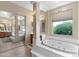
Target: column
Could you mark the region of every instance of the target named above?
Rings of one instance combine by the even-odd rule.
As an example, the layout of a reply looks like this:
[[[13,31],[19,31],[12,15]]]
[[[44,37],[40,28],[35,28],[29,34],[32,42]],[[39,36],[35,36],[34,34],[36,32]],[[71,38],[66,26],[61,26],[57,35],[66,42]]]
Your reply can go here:
[[[40,17],[39,18],[40,14],[40,11],[39,2],[32,2],[33,6],[33,10],[34,14],[33,15],[33,32],[34,34],[33,45],[34,46],[38,44],[40,44],[40,19],[39,21]]]
[[[18,32],[18,16],[15,16],[15,42],[18,42],[19,38],[17,37],[19,37]]]

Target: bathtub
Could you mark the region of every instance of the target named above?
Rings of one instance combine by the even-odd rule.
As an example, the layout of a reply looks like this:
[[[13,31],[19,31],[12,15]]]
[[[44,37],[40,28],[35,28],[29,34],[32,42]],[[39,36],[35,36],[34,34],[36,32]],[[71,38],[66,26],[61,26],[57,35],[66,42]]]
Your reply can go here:
[[[78,44],[79,40],[72,39],[68,39],[67,37],[67,39],[65,38],[53,37],[48,37],[44,40],[43,41],[43,45],[50,47],[50,48],[58,50],[64,52],[74,54],[78,56],[79,44],[79,42]]]
[[[75,57],[76,56],[77,58],[79,49],[79,42],[78,44],[79,41],[74,39],[63,38],[57,37],[46,37],[45,39],[44,37],[43,43],[38,45],[39,46],[34,47],[31,52],[32,52],[32,56],[35,57],[63,57],[61,56],[66,57]]]

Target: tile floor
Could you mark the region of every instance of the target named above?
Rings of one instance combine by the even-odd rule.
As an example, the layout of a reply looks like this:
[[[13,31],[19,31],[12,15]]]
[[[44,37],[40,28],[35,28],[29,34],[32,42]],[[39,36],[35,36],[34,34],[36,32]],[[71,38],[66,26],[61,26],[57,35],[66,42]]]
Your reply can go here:
[[[10,42],[1,42],[0,47],[0,57],[31,57],[31,48],[29,48],[26,46],[24,46],[23,42],[16,43]]]

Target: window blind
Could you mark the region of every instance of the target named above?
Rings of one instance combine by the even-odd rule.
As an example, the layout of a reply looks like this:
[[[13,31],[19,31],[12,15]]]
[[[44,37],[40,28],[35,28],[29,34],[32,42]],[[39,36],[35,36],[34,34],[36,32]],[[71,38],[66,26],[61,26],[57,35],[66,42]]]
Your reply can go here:
[[[52,17],[53,21],[52,19],[53,22],[58,21],[63,21],[68,20],[72,20],[73,12],[72,10],[66,10],[68,11],[64,11],[54,14],[53,15],[53,19]]]

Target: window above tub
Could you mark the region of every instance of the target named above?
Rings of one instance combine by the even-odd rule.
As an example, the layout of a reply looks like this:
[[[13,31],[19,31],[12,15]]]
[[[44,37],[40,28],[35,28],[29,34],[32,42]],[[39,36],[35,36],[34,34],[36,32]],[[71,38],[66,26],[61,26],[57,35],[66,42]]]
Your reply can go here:
[[[52,26],[53,24],[53,29],[52,30],[54,34],[61,35],[72,35],[72,22],[73,24],[72,20],[65,20],[67,21],[63,21],[53,22]]]
[[[52,20],[53,18],[52,23],[52,33],[50,34],[57,35],[72,35],[73,33],[72,34],[73,30],[73,20],[72,16],[73,16],[71,8],[70,10],[68,10],[54,14],[53,15]]]

